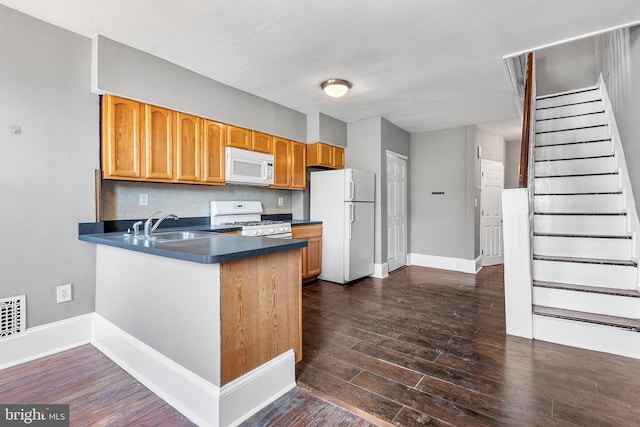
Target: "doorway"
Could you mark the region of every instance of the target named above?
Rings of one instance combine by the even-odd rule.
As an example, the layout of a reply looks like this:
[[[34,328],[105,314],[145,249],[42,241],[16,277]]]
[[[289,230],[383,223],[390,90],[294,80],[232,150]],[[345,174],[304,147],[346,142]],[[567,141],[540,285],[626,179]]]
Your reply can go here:
[[[407,157],[387,150],[386,155],[387,185],[387,261],[389,272],[406,265],[407,244]]]
[[[481,164],[481,196],[480,239],[482,262],[483,266],[502,264],[504,261],[503,246],[501,193],[504,187],[504,167],[502,162],[482,159]]]

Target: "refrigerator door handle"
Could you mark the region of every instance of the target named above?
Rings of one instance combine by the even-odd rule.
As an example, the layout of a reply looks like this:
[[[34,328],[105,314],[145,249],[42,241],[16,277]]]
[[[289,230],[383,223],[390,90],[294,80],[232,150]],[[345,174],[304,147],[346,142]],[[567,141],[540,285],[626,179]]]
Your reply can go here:
[[[355,196],[355,182],[352,180],[350,180],[350,190],[349,201],[353,201]]]
[[[349,204],[350,208],[350,213],[349,232],[349,240],[352,240],[352,226],[355,219],[354,216],[354,204],[352,203]]]

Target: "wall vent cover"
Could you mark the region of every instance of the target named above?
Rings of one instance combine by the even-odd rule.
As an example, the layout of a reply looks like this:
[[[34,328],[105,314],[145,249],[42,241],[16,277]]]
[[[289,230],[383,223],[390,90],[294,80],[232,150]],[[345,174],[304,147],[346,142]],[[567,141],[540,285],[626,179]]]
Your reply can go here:
[[[6,339],[12,337],[23,334],[26,330],[25,325],[26,310],[25,295],[1,299],[0,300],[0,340]]]

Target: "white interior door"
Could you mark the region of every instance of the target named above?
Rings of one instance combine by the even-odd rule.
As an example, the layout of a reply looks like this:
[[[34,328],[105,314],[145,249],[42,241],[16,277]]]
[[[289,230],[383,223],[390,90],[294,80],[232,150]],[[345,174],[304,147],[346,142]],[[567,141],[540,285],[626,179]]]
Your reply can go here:
[[[407,250],[406,246],[407,236],[407,165],[406,157],[387,151],[387,158],[386,162],[387,168],[387,261],[389,271],[392,271],[406,264],[406,258]]]
[[[494,161],[482,159],[481,164],[481,213],[480,226],[481,232],[480,241],[481,245],[482,265],[485,266],[504,263],[503,244],[502,221],[501,194],[504,186],[504,167],[502,163]]]

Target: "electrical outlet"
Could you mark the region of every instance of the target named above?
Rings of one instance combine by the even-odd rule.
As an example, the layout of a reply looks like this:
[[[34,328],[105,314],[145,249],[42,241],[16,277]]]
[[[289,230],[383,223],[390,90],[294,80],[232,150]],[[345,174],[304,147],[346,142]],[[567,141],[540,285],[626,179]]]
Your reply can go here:
[[[58,285],[56,289],[56,293],[57,303],[61,303],[71,301],[72,299],[72,285],[70,284],[66,284],[62,285]]]
[[[139,205],[142,206],[147,206],[148,204],[148,194],[146,193],[140,193],[139,196]]]
[[[284,201],[283,197],[278,197],[278,206],[283,206],[284,202]]]

